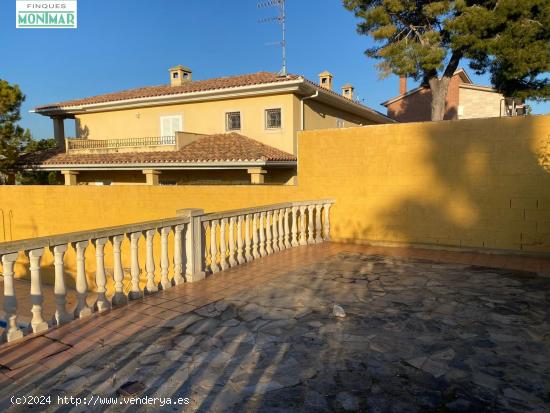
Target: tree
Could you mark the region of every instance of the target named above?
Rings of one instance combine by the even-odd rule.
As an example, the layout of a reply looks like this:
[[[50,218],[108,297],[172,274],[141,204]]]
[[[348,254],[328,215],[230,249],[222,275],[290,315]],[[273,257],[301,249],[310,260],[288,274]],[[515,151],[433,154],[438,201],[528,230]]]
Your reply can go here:
[[[543,77],[550,69],[550,2],[546,0],[487,0],[483,1],[461,0],[343,0],[344,6],[362,20],[357,25],[358,33],[372,37],[377,44],[365,52],[367,56],[382,60],[378,67],[383,77],[392,74],[411,77],[429,87],[432,93],[432,120],[443,120],[448,85],[462,58],[470,59],[470,67],[480,75],[489,71],[494,88],[507,96],[545,100],[550,99],[550,85],[548,77]]]
[[[25,98],[17,85],[10,85],[7,81],[0,79],[0,169],[1,179],[4,184],[7,180],[7,176],[15,172],[18,158],[22,155],[32,139],[29,131],[22,128],[15,123],[20,120],[20,107]]]
[[[27,165],[26,170],[19,171],[17,175],[17,183],[24,185],[56,185],[61,183],[59,173],[54,171],[49,172],[47,171],[41,171],[34,168],[28,168],[33,166],[31,165]],[[48,138],[50,139],[35,140],[31,140],[24,150],[25,154],[31,154],[34,152],[48,151],[57,147],[57,142],[55,138]]]

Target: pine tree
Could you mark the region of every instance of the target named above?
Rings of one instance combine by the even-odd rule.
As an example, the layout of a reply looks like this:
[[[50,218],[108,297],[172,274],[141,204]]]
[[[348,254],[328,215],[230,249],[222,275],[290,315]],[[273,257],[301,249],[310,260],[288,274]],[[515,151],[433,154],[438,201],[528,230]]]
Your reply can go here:
[[[32,140],[30,132],[17,125],[16,122],[20,120],[20,107],[25,98],[21,91],[17,85],[10,85],[7,81],[0,79],[0,179],[2,183],[6,183],[8,175],[13,174],[16,170],[17,159],[25,152],[25,150]]]
[[[430,87],[432,94],[432,120],[442,120],[445,112],[445,100],[450,80],[462,59],[470,59],[470,67],[480,74],[490,72],[492,85],[504,95],[525,99],[550,100],[550,82],[546,75],[550,68],[550,0],[488,0],[484,1],[456,0],[431,1],[427,0],[343,0],[344,6],[355,14],[360,20],[357,26],[358,33],[371,36],[377,45],[366,50],[366,56],[381,60],[378,67],[383,77],[392,74],[411,77]]]

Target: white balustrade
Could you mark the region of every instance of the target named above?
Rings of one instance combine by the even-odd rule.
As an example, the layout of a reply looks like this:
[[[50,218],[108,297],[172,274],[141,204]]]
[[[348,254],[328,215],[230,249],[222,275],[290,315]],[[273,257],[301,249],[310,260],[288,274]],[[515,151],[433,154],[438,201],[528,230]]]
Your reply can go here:
[[[147,276],[146,289],[147,293],[152,293],[158,291],[158,287],[155,283],[155,266],[154,253],[153,249],[154,247],[153,243],[154,239],[154,236],[157,231],[156,229],[151,229],[146,231],[146,267],[145,265]]]
[[[55,245],[51,250],[54,256],[54,268],[55,272],[54,287],[54,297],[56,306],[56,310],[53,322],[58,325],[61,325],[74,319],[73,315],[68,312],[66,306],[66,296],[67,292],[64,277],[64,256],[67,249],[67,244]]]
[[[96,251],[96,290],[98,297],[95,304],[96,306],[96,310],[101,312],[110,309],[110,304],[106,297],[106,278],[104,260],[104,248],[108,241],[108,238],[98,238],[93,241]],[[120,249],[119,254],[120,256]],[[116,269],[116,263],[115,266]]]
[[[316,243],[330,239],[330,211],[333,201],[329,200],[295,202],[208,214],[199,209],[189,209],[178,211],[178,217],[122,226],[34,239],[0,243],[0,253],[2,264],[4,292],[3,306],[6,326],[1,337],[7,341],[15,341],[30,332],[40,332],[49,328],[44,316],[43,305],[45,299],[54,299],[49,308],[56,308],[50,324],[60,325],[76,318],[87,317],[95,310],[102,312],[113,306],[119,306],[154,292],[187,282],[193,282],[203,279],[207,268],[214,274],[287,249],[293,246]],[[15,265],[22,252],[29,257],[30,283],[31,322],[29,328],[19,324],[17,300],[15,293]],[[65,281],[65,259],[68,243],[74,248],[76,259],[75,288],[77,295],[76,308],[70,313],[67,308],[67,287]],[[41,283],[41,261],[46,247],[52,252],[55,274],[53,296],[44,298]],[[90,293],[86,270],[86,251],[91,241],[95,247],[95,292],[98,298],[92,307],[88,301]],[[107,280],[110,269],[106,268],[105,247],[110,242],[113,249],[113,289],[109,292]],[[130,282],[126,296],[124,284],[124,258],[130,262]],[[155,263],[159,260],[160,284],[156,284]],[[170,256],[168,241],[173,232],[173,261]],[[141,282],[140,259],[145,269],[145,286]],[[140,254],[140,240],[144,235],[145,241],[144,258]],[[125,236],[129,239],[128,251],[123,248]],[[155,247],[155,239],[159,232],[159,251]]]
[[[2,258],[4,293],[4,309],[6,316],[6,328],[4,332],[4,338],[9,342],[23,337],[23,333],[17,323],[17,303],[14,285],[14,266],[19,254],[17,253],[12,253],[3,255]]]

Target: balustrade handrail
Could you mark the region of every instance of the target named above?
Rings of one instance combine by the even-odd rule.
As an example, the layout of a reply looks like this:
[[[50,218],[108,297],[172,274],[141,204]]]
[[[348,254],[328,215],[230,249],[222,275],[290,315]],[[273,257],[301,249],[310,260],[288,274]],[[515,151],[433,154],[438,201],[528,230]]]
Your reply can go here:
[[[69,150],[74,149],[118,148],[124,147],[147,146],[153,146],[176,145],[176,136],[157,136],[155,137],[124,138],[110,139],[67,139],[67,146]]]
[[[6,325],[2,337],[8,341],[14,341],[31,332],[39,333],[55,325],[60,325],[73,319],[86,317],[96,311],[100,312],[152,293],[186,282],[200,281],[208,273],[213,274],[295,246],[313,244],[330,240],[330,224],[329,215],[334,199],[317,200],[288,202],[220,212],[205,213],[202,209],[179,210],[176,217],[28,239],[0,243],[0,257],[2,264]],[[32,317],[29,326],[19,324],[14,267],[22,251],[29,258],[31,310]],[[54,258],[53,264],[55,272],[54,290],[56,311],[53,319],[45,321],[42,304],[44,299],[41,280],[42,258],[46,249],[50,250]],[[76,258],[75,288],[77,293],[76,307],[68,311],[66,298],[67,290],[64,279],[65,261],[68,244],[72,245]],[[98,298],[92,307],[88,302],[88,275],[86,271],[86,251],[91,242],[94,246],[95,260],[95,292]],[[125,236],[129,241],[130,272],[129,289],[124,286],[125,277],[122,256],[128,252],[123,250],[122,245]],[[105,245],[112,244],[113,272],[105,270]],[[113,276],[114,294],[107,298],[107,278]],[[139,242],[145,240],[145,257],[140,256]],[[172,235],[173,254],[169,254],[169,240]],[[156,243],[155,237],[160,238],[160,252]],[[146,276],[145,288],[142,282],[141,276]]]
[[[335,204],[335,199],[320,199],[322,200],[298,201],[286,202],[277,204],[273,204],[247,208],[208,213],[201,216],[201,222],[218,219],[234,217],[240,215],[259,213],[282,208],[288,208],[313,204]]]
[[[176,225],[189,223],[189,217],[175,217],[175,218],[146,221],[130,224],[108,227],[90,230],[86,230],[33,238],[4,242],[0,243],[0,255],[12,253],[24,250],[30,250],[45,247],[53,247],[59,245],[99,238],[104,238],[136,232]]]

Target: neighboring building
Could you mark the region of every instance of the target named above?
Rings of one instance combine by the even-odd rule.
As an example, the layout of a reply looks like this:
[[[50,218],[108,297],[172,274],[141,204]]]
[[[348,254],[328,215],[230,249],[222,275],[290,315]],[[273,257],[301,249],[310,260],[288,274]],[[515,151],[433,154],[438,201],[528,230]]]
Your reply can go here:
[[[332,91],[333,77],[329,72],[321,72],[318,85],[298,75],[280,76],[274,73],[265,72],[197,81],[193,81],[191,70],[181,65],[170,69],[170,85],[134,89],[37,107],[34,112],[52,118],[59,149],[27,157],[24,161],[29,167],[49,171],[62,171],[66,184],[147,184],[238,183],[291,183],[296,174],[297,132],[301,130],[354,126],[394,122],[386,116],[353,100],[353,88],[350,84],[344,86],[341,94]],[[64,119],[76,119],[76,139],[66,139],[64,130]]]
[[[526,113],[526,107],[523,103],[513,99],[505,97],[492,88],[473,84],[465,70],[461,68],[456,71],[450,81],[446,99],[445,120],[496,117],[522,115]],[[382,103],[387,109],[387,116],[399,122],[431,121],[431,91],[429,87],[423,86],[407,91],[407,81],[406,77],[401,77],[399,95]]]

